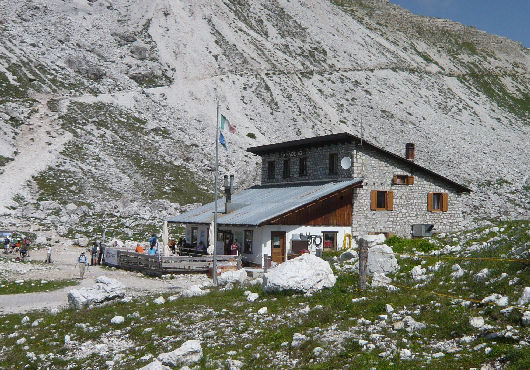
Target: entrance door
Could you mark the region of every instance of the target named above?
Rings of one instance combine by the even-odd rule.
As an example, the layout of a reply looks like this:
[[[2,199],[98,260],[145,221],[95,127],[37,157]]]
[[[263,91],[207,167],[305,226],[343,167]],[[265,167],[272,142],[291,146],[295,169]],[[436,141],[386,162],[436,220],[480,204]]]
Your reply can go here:
[[[286,232],[277,232],[273,231],[271,234],[271,239],[272,249],[271,253],[272,261],[277,263],[281,263],[285,261],[285,250],[286,252],[285,246]]]
[[[224,244],[224,251],[225,255],[229,255],[231,254],[231,250],[230,248],[233,243],[233,233],[230,231],[223,231],[223,236],[221,240],[223,240]]]

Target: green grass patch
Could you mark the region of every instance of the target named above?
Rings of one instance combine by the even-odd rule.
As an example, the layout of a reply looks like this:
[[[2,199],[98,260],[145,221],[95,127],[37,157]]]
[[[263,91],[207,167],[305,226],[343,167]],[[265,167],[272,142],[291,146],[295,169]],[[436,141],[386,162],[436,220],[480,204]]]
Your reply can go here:
[[[398,253],[413,252],[414,250],[419,251],[426,253],[439,249],[436,245],[432,243],[427,239],[409,239],[403,238],[396,236],[392,236],[387,239],[385,243],[393,248],[394,253]]]
[[[80,282],[77,280],[58,280],[54,281],[36,280],[24,280],[18,283],[14,281],[7,281],[3,280],[5,281],[0,281],[0,295],[15,294],[30,293],[48,291],[56,290],[61,289],[65,287],[77,285]]]

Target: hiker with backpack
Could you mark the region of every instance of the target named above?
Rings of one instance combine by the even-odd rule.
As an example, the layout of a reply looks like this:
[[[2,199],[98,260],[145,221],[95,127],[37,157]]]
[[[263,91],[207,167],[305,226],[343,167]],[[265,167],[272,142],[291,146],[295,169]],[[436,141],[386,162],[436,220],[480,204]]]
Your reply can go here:
[[[79,265],[80,280],[84,278],[85,270],[89,264],[88,262],[88,258],[86,257],[85,252],[82,252],[78,258],[74,268],[78,266]]]

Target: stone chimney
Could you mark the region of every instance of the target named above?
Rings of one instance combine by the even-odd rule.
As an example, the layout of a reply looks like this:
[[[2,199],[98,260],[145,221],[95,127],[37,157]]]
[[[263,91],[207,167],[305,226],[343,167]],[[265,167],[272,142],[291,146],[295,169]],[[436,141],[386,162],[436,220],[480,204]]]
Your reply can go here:
[[[225,197],[225,213],[228,213],[230,208],[232,191],[233,189],[234,175],[230,175],[230,182],[228,182],[228,175],[224,175],[224,179]]]
[[[413,143],[406,143],[406,150],[405,157],[407,160],[414,161],[415,155],[415,144]]]

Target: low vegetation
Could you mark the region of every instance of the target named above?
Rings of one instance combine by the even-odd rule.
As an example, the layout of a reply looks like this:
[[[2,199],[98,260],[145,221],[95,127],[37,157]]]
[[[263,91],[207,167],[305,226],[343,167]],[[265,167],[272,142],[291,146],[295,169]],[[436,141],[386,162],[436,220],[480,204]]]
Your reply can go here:
[[[60,289],[65,287],[77,285],[80,282],[77,280],[60,280],[56,281],[34,280],[20,280],[16,281],[0,281],[0,295],[30,293],[46,291],[50,291]]]
[[[512,257],[530,244],[530,222],[523,221],[506,223],[436,238],[427,244],[390,237],[388,243],[405,252],[419,251],[419,256],[399,257],[400,271],[391,277],[398,290],[374,288],[364,291],[358,291],[358,277],[338,262],[337,255],[326,254],[338,277],[334,287],[309,295],[290,293],[263,294],[259,285],[212,290],[206,296],[172,300],[156,306],[153,302],[154,297],[141,297],[88,310],[66,310],[54,315],[42,312],[31,313],[22,325],[23,315],[7,315],[0,318],[0,336],[4,345],[0,351],[0,367],[12,368],[28,366],[38,368],[69,366],[73,368],[106,367],[111,360],[115,368],[136,368],[146,365],[161,353],[173,350],[189,339],[201,340],[204,356],[199,364],[201,368],[224,368],[228,359],[238,359],[247,368],[303,368],[322,369],[354,366],[364,368],[467,368],[493,364],[513,369],[528,368],[530,363],[529,329],[521,325],[521,308],[514,305],[524,286],[530,286],[530,264],[516,261],[472,260],[464,259],[494,256]],[[390,304],[398,315],[411,315],[417,322],[425,323],[425,328],[409,332],[394,329],[386,304]],[[481,299],[494,293],[508,296],[512,310],[508,313],[493,303],[479,303]],[[419,283],[412,280],[409,270],[418,264],[427,270],[428,279]],[[446,252],[432,258],[420,257],[432,248],[439,252],[448,247],[462,247],[461,253]],[[483,317],[490,330],[479,330],[470,325],[470,317]],[[466,272],[461,278],[452,278],[450,274],[454,263],[459,263]],[[290,346],[296,332],[308,336],[300,347]],[[260,294],[258,301],[250,303],[245,300],[245,289]],[[476,274],[485,267],[490,271],[486,281],[477,281]],[[125,316],[125,323],[112,326],[109,321],[116,315]],[[412,359],[400,358],[403,348],[414,354]],[[261,307],[267,307],[267,314],[256,313]]]

